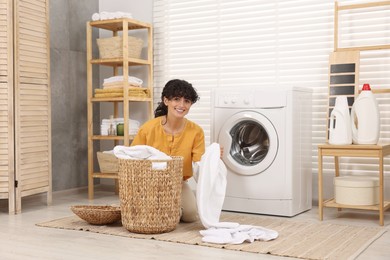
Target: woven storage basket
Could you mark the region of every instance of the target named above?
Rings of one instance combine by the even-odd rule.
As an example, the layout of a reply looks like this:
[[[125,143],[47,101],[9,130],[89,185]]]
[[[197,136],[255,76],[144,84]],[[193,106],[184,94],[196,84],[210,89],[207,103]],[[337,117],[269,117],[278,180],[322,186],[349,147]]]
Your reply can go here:
[[[98,38],[97,43],[101,59],[102,58],[122,58],[123,54],[122,41],[123,43],[122,36],[116,36],[108,38]],[[132,36],[128,36],[128,58],[140,58],[143,44],[143,40]]]
[[[86,221],[91,224],[99,225],[110,224],[120,220],[121,218],[121,212],[120,207],[112,206],[105,206],[85,205],[78,205],[74,206],[71,206],[71,208],[72,212],[82,219]]]
[[[106,173],[117,173],[119,169],[119,164],[118,159],[114,154],[99,152],[97,152],[97,157],[99,165],[100,171]]]
[[[119,160],[119,195],[122,213],[122,225],[128,230],[135,233],[151,234],[168,232],[174,230],[180,219],[181,193],[182,181],[183,161],[183,157],[172,157],[172,160]],[[153,169],[152,163],[166,163],[166,168],[161,170]]]

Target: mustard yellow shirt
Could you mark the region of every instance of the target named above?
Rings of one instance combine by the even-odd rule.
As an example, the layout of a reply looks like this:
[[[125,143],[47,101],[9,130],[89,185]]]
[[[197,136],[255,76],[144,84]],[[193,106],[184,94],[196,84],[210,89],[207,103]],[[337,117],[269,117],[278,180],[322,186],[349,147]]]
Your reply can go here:
[[[170,156],[180,156],[184,157],[183,179],[185,180],[189,178],[193,175],[192,162],[200,161],[201,157],[205,151],[204,133],[202,128],[188,119],[182,132],[174,135],[165,132],[161,123],[162,117],[157,117],[147,122],[141,126],[131,145],[146,145],[151,146],[165,153]]]

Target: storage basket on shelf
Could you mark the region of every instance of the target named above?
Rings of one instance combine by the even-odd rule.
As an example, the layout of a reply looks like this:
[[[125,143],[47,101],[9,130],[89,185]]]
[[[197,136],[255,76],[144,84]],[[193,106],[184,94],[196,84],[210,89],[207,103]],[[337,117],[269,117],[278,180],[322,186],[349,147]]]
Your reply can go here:
[[[335,192],[335,199],[336,203],[347,205],[377,205],[379,202],[379,178],[371,176],[339,176],[334,178]]]
[[[183,158],[173,156],[171,160],[129,160],[119,159],[119,195],[122,214],[122,225],[131,232],[147,234],[162,233],[174,230],[180,219],[181,194],[183,163]],[[165,167],[155,167],[156,164],[162,165]]]
[[[115,37],[103,38],[98,38],[97,43],[100,55],[100,58],[121,58],[123,55],[123,50],[122,43],[123,41],[122,36],[113,36]],[[143,40],[132,36],[128,36],[128,58],[140,58],[142,50]]]
[[[100,171],[104,173],[118,173],[119,166],[118,163],[118,159],[114,154],[110,153],[97,152],[97,157],[99,165]]]

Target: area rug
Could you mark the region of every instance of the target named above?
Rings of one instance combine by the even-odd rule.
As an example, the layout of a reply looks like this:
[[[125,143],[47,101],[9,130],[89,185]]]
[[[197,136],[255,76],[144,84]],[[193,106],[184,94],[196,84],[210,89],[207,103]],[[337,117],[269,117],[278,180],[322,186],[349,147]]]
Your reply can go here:
[[[266,242],[258,241],[236,245],[226,244],[225,245],[205,243],[201,240],[200,230],[204,229],[200,222],[190,223],[180,223],[174,231],[167,233],[150,235],[131,233],[122,226],[120,222],[109,225],[91,225],[76,216],[72,216],[37,224],[36,226],[93,232],[102,234],[141,239],[153,239],[163,241],[180,243],[242,251],[247,252],[284,256],[307,259],[354,259],[368,247],[373,242],[383,234],[385,230],[379,227],[368,227],[333,224],[314,221],[306,221],[255,215],[243,214],[227,212],[222,212],[221,221],[237,222],[241,224],[255,225],[275,230],[279,232],[279,237],[275,240]]]

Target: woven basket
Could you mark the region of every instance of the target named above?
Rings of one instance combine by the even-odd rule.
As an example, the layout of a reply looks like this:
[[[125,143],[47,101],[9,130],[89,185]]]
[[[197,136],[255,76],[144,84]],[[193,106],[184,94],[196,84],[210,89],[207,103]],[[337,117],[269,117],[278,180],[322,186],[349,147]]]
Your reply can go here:
[[[136,233],[151,234],[168,232],[174,230],[180,219],[181,193],[182,181],[183,161],[183,157],[172,157],[172,160],[127,160],[119,159],[119,195],[122,213],[122,224],[128,231]],[[159,163],[166,163],[166,168],[161,170],[153,169],[152,163]]]
[[[110,224],[120,220],[121,218],[121,212],[120,207],[112,206],[105,206],[83,205],[77,205],[75,206],[71,206],[71,208],[72,212],[82,219],[86,221],[91,224],[97,225],[101,225]]]
[[[122,41],[123,43],[122,36],[116,36],[108,38],[98,38],[97,43],[101,59],[102,58],[122,58],[123,54]],[[132,36],[128,36],[128,58],[140,58],[143,44],[143,40]]]
[[[114,154],[99,152],[97,152],[97,157],[99,165],[100,171],[106,173],[118,173],[119,167],[118,162],[119,164],[118,159]]]

